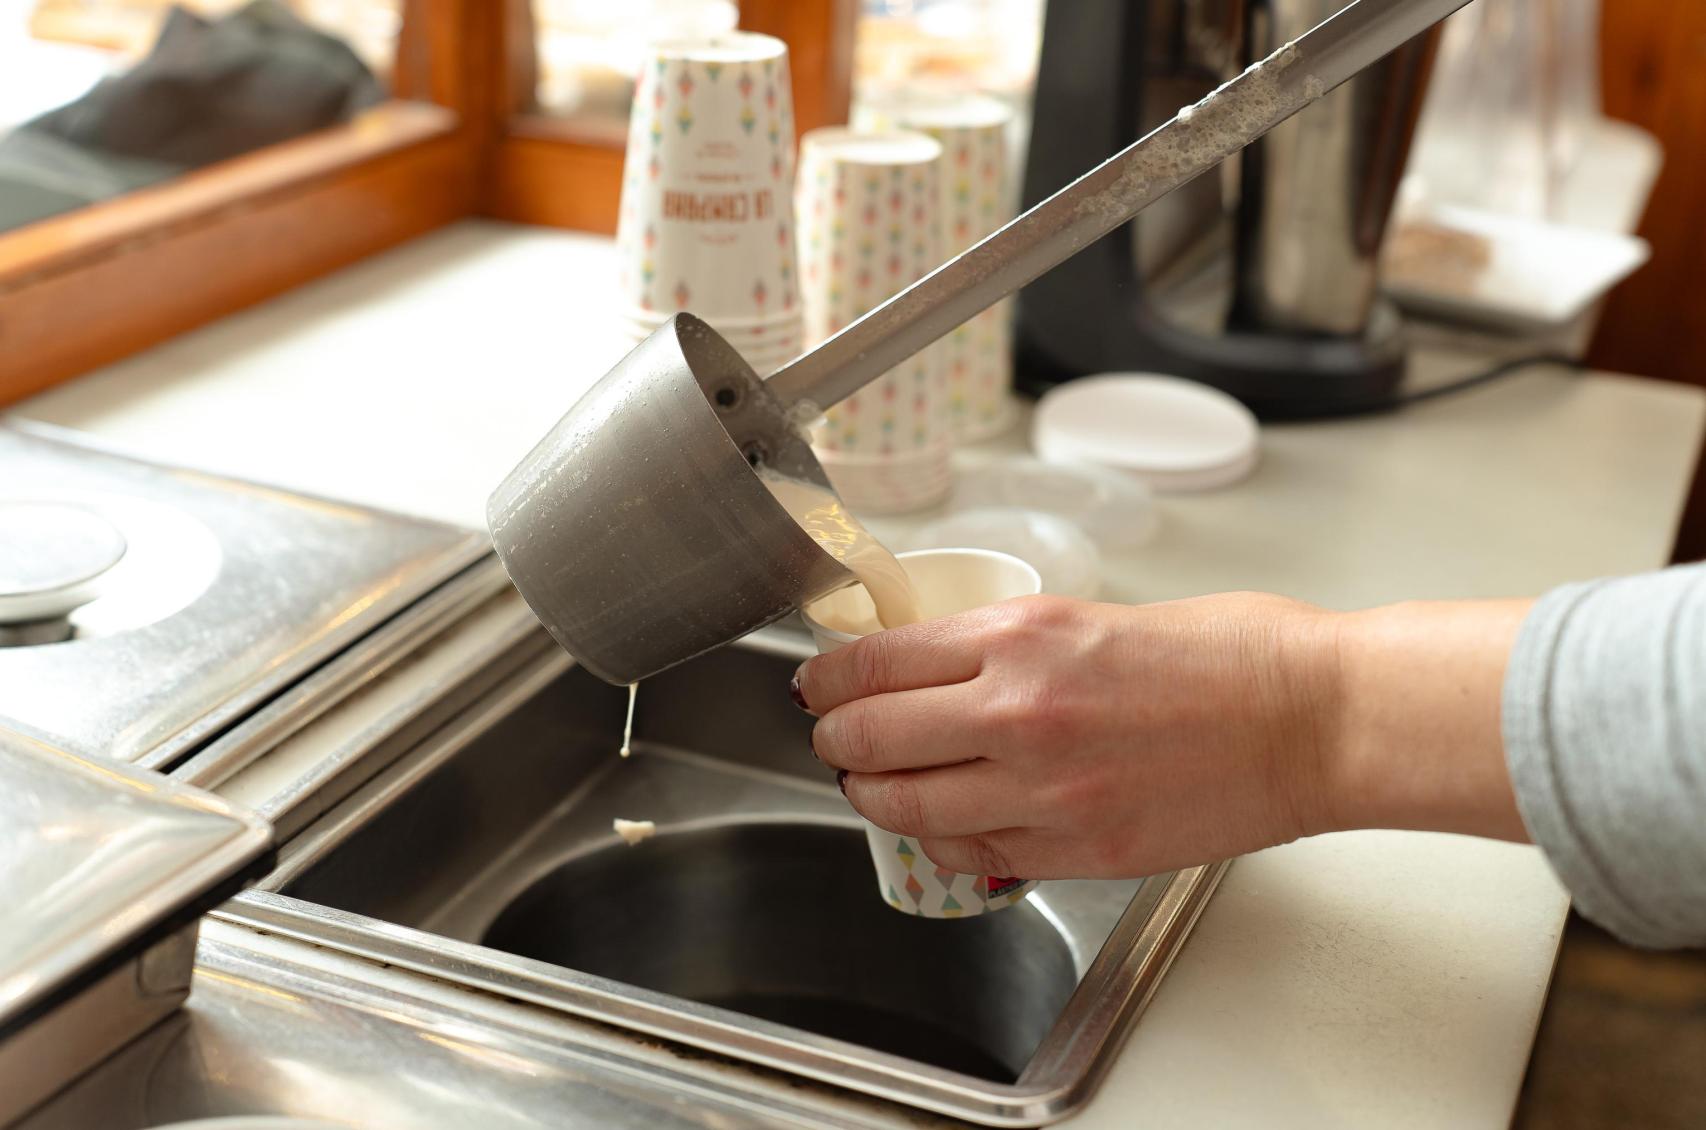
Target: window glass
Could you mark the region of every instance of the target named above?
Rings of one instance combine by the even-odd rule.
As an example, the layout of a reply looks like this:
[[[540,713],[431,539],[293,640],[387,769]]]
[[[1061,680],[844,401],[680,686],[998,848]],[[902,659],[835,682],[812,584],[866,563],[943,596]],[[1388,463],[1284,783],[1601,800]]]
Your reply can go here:
[[[1018,103],[1027,102],[1035,79],[1044,0],[863,0],[855,45],[855,98],[909,95],[991,94]]]
[[[624,141],[635,76],[641,67],[646,42],[713,35],[735,29],[739,16],[738,4],[727,0],[629,0],[623,4],[604,0],[532,0],[537,67],[534,111],[572,121],[578,132],[619,145]]]
[[[855,39],[853,96],[855,124],[870,121],[860,110],[900,102],[978,96],[992,97],[1007,105],[1013,115],[1006,139],[1008,169],[1007,196],[1016,202],[1029,134],[1031,103],[1036,81],[1045,0],[863,0]]]
[[[0,0],[0,172],[0,232],[165,181],[197,168],[337,124],[384,100],[396,46],[402,0],[32,0]]]

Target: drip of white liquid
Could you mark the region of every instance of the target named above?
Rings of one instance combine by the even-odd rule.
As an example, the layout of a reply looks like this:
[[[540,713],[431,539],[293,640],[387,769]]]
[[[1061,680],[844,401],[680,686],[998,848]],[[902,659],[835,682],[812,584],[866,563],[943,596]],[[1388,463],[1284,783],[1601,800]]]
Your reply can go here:
[[[635,845],[652,836],[657,832],[655,822],[649,820],[633,821],[617,818],[612,821],[613,831],[629,846]]]
[[[835,558],[861,582],[871,598],[882,627],[893,628],[921,620],[918,593],[898,560],[850,514],[834,493],[817,484],[768,475],[763,480],[777,501],[826,553]]]
[[[630,757],[632,752],[632,738],[635,707],[637,696],[637,683],[631,683],[628,687],[628,701],[622,742],[619,752],[619,756],[625,759]]]

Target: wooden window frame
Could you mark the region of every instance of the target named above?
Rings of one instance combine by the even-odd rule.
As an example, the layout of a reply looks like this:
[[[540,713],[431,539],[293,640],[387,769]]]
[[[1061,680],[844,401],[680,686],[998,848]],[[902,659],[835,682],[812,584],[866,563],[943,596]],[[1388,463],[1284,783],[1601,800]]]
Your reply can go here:
[[[529,0],[406,0],[391,100],[346,124],[198,170],[171,181],[0,234],[0,406],[133,353],[448,223],[472,215],[603,232],[614,230],[622,164],[621,146],[526,110],[533,90],[533,46]],[[802,130],[847,120],[856,0],[741,0],[742,27],[777,35],[791,46],[797,126]]]

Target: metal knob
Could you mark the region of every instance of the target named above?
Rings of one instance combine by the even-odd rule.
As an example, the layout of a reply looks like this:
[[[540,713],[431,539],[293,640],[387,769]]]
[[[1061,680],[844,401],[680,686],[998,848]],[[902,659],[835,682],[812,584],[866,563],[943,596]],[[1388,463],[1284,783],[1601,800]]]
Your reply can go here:
[[[71,505],[40,501],[0,502],[0,646],[56,642],[71,638],[70,614],[99,595],[103,579],[126,553],[126,540],[119,530],[99,514]]]

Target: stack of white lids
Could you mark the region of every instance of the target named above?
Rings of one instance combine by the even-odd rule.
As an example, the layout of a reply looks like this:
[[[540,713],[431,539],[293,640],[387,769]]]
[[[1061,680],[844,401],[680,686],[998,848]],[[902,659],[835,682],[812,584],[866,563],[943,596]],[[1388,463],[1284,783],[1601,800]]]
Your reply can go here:
[[[1177,492],[1207,490],[1237,482],[1254,470],[1258,456],[1258,424],[1253,414],[1236,399],[1206,385],[1174,377],[1135,373],[1101,375],[1075,380],[1051,390],[1039,403],[1033,422],[1033,447],[1046,462],[1081,461],[1119,469],[1139,478],[1157,491]]]

